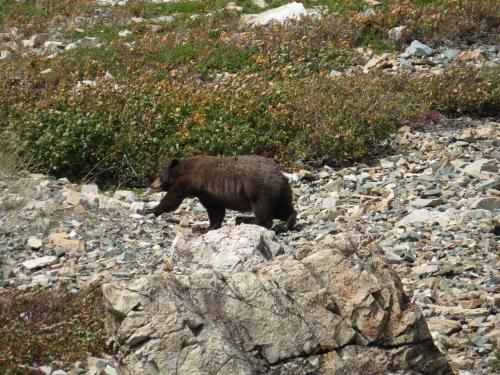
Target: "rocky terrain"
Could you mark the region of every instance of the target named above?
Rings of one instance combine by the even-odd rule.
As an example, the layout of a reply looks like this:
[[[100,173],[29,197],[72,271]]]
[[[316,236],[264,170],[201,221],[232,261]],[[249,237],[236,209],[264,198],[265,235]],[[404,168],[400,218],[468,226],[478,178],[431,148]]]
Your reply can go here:
[[[95,9],[93,17],[79,17],[65,21],[64,27],[53,27],[47,32],[28,35],[15,27],[6,32],[0,34],[0,55],[0,60],[9,58],[16,54],[38,54],[49,60],[54,59],[58,54],[78,48],[89,48],[106,49],[110,43],[97,37],[86,36],[69,40],[61,30],[72,30],[79,34],[85,34],[85,29],[100,25],[129,27],[118,31],[118,37],[123,40],[124,47],[134,51],[136,41],[126,42],[127,37],[134,33],[129,29],[141,24],[153,33],[162,33],[165,25],[186,17],[182,14],[146,18],[140,17],[124,18],[117,15],[108,7]],[[351,67],[345,71],[348,74],[381,70],[396,72],[414,72],[441,75],[445,69],[457,66],[494,67],[500,63],[500,48],[495,44],[473,43],[451,43],[433,48],[415,39],[403,53],[390,53],[375,54],[371,48],[357,48],[362,64]],[[293,2],[283,6],[265,11],[259,14],[241,14],[241,26],[264,26],[274,22],[283,23],[308,17],[320,17],[325,10],[321,7],[306,9],[302,3]],[[399,26],[387,31],[390,40],[397,42],[403,39],[406,27]],[[219,10],[241,13],[244,9],[234,3],[229,3]],[[80,86],[95,86],[97,82],[90,80],[79,81]],[[376,15],[372,7],[360,14],[363,17]],[[201,17],[213,17],[212,13],[190,15],[191,20]],[[103,2],[102,5],[125,5],[127,2]],[[49,67],[39,73],[46,76],[54,72]],[[329,75],[336,77],[345,72],[332,70]],[[106,78],[114,78],[108,74]]]
[[[0,335],[0,346],[24,334],[23,348],[0,348],[0,372],[57,375],[121,375],[169,371],[181,374],[417,374],[494,374],[500,369],[500,170],[500,123],[498,119],[498,77],[500,54],[493,1],[477,2],[354,1],[272,2],[261,0],[225,2],[153,0],[88,0],[37,2],[17,1],[15,7],[0,0]],[[222,229],[206,233],[207,213],[197,200],[187,200],[174,212],[158,218],[140,213],[157,205],[162,195],[146,188],[128,189],[124,185],[147,180],[160,151],[169,156],[202,152],[232,154],[242,149],[295,158],[287,161],[298,215],[295,231],[284,232],[280,222],[270,231],[240,223],[240,214],[228,212]],[[67,296],[85,295],[90,289],[103,305],[83,296],[82,309],[98,316],[98,325],[79,310],[57,311],[79,329],[84,350],[73,358],[40,354],[22,322],[32,322],[40,333],[42,346],[65,330],[63,321],[43,324],[45,308],[74,303]],[[32,166],[72,180],[21,170],[29,156]],[[106,343],[88,344],[105,330]],[[318,159],[339,164],[319,167]],[[2,313],[13,327],[2,327]],[[17,144],[33,152],[21,154]],[[96,336],[86,335],[85,330],[96,330]]]
[[[422,310],[435,344],[448,359],[458,374],[490,374],[498,368],[499,332],[498,310],[500,301],[498,285],[499,265],[498,252],[500,199],[499,186],[499,147],[500,123],[492,121],[474,121],[464,118],[425,126],[402,127],[389,143],[394,155],[365,164],[339,169],[323,168],[316,171],[303,170],[289,174],[295,191],[298,220],[296,231],[278,234],[277,240],[287,254],[303,260],[315,247],[332,245],[340,238],[349,238],[355,247],[361,248],[370,243],[377,244],[386,260],[401,278],[406,292]],[[30,174],[23,177],[2,175],[0,196],[1,218],[0,244],[2,265],[1,272],[3,288],[14,287],[24,289],[40,285],[46,287],[63,282],[74,292],[97,280],[112,282],[135,279],[175,265],[167,263],[175,236],[199,236],[199,228],[209,225],[205,211],[196,200],[186,200],[175,213],[158,218],[140,215],[135,211],[156,205],[161,195],[122,190],[102,192],[93,184],[75,185],[64,179],[55,180],[43,175]],[[234,227],[235,215],[228,215],[225,226]]]

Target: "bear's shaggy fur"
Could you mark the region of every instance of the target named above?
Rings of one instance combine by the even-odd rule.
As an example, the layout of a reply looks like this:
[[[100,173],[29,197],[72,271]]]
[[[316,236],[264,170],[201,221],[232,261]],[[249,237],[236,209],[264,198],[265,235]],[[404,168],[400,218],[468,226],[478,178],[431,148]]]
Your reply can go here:
[[[197,197],[201,204],[207,209],[211,229],[220,228],[225,215],[225,209],[241,211],[253,211],[257,224],[267,228],[271,228],[274,217],[287,222],[287,230],[293,228],[296,220],[296,214],[292,202],[293,198],[292,191],[287,179],[280,170],[278,164],[272,159],[254,155],[244,155],[232,157],[197,156],[184,159],[173,159],[169,166],[163,169],[151,186],[155,189],[168,192],[157,207],[143,212],[146,214],[153,213],[157,216],[176,209],[186,197]]]

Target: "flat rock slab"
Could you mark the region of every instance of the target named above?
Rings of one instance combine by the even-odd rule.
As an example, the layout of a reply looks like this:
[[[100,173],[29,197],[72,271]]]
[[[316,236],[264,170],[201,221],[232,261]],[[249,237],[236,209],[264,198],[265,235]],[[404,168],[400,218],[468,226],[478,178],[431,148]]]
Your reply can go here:
[[[54,264],[58,262],[58,258],[55,256],[44,256],[42,257],[28,260],[22,263],[22,264],[26,269],[31,270],[32,270],[45,267]]]
[[[291,255],[282,255],[251,268],[221,271],[215,268],[192,269],[186,264],[168,273],[161,271],[133,282],[117,282],[105,284],[103,289],[107,310],[106,326],[124,374],[301,374],[305,373],[324,374],[369,373],[386,373],[390,371],[416,371],[435,374],[450,374],[448,363],[434,345],[423,316],[416,305],[410,304],[403,292],[400,280],[380,257],[379,247],[349,252],[325,247],[314,250],[300,261]],[[209,237],[226,236],[228,229],[202,236],[204,242]],[[204,250],[187,246],[193,254]],[[206,250],[203,256],[211,258],[211,253]],[[254,233],[255,240],[258,244],[260,235]]]

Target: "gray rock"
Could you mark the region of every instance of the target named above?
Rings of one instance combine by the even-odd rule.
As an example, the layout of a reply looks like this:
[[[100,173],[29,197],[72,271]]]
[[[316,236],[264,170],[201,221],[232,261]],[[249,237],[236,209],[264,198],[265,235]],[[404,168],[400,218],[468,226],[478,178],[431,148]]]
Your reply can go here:
[[[421,209],[414,211],[396,223],[396,227],[402,227],[414,224],[424,223],[428,224],[437,223],[443,226],[447,225],[451,219],[450,215],[444,212],[433,211],[426,209]]]
[[[31,270],[32,270],[45,267],[50,265],[55,264],[58,262],[58,258],[55,256],[43,256],[43,257],[31,259],[23,262],[22,264],[26,269]]]
[[[417,199],[410,202],[411,205],[418,208],[431,207],[435,207],[440,205],[443,204],[443,200],[440,198],[432,198],[430,199]]]
[[[300,261],[289,255],[278,257],[252,271],[242,268],[238,271],[217,271],[213,269],[199,269],[186,276],[185,273],[157,273],[132,283],[104,284],[103,290],[107,307],[107,326],[114,342],[114,350],[126,374],[169,372],[174,371],[179,375],[200,373],[237,374],[269,373],[276,374],[302,374],[303,365],[308,362],[309,373],[332,374],[358,373],[362,369],[377,366],[377,371],[404,371],[414,367],[426,373],[441,374],[451,373],[448,364],[433,344],[423,316],[415,306],[406,303],[399,281],[372,250],[353,252],[348,258],[336,249],[316,249]],[[193,248],[191,253],[200,252],[199,248]],[[131,301],[125,304],[123,296]]]
[[[82,194],[78,192],[71,190],[70,190],[67,195],[66,198],[66,202],[72,205],[77,205],[84,201]]]
[[[324,198],[321,203],[321,209],[328,210],[329,210],[336,207],[337,203],[337,199],[333,197],[327,197],[329,198]]]
[[[452,48],[445,48],[442,53],[443,58],[447,59],[448,61],[452,61],[460,52],[460,50]]]
[[[413,57],[428,57],[432,55],[433,53],[433,49],[429,46],[426,45],[417,40],[414,40],[406,50],[404,54]]]
[[[487,197],[485,198],[480,198],[475,201],[472,206],[472,208],[493,211],[497,209],[500,209],[500,197]]]
[[[11,39],[11,34],[9,33],[0,33],[0,41],[1,43],[5,42],[9,42]]]
[[[5,50],[1,50],[0,53],[0,60],[3,60],[8,58],[13,54],[9,51]]]
[[[343,73],[335,69],[330,71],[329,76],[333,78],[338,77],[340,77],[342,74]]]
[[[481,172],[485,172],[498,173],[498,164],[495,160],[491,159],[479,159],[470,164],[465,167],[463,171],[467,174],[476,177],[481,177]]]
[[[401,26],[395,27],[391,29],[388,31],[388,35],[389,39],[396,41],[398,41],[402,39],[402,37],[403,33],[406,28],[407,27],[403,25]]]
[[[115,192],[113,195],[114,198],[119,200],[123,200],[127,202],[134,202],[138,200],[138,197],[132,191],[124,190],[117,190],[119,191],[115,191]]]
[[[52,373],[52,367],[47,365],[43,366],[38,367],[38,370],[45,374],[46,375],[51,375]]]
[[[412,268],[412,272],[418,275],[427,274],[431,274],[438,271],[439,270],[439,266],[436,264],[423,264]]]
[[[36,250],[40,249],[43,245],[43,243],[41,239],[31,236],[33,237],[29,237],[27,241],[27,246],[32,249],[35,250]]]
[[[24,40],[23,43],[24,46],[30,48],[37,48],[41,46],[49,39],[50,35],[47,33],[42,33],[40,34],[35,34],[31,36],[28,40]]]
[[[80,186],[80,191],[82,194],[91,195],[95,195],[99,193],[99,190],[97,185],[95,184],[84,184]]]

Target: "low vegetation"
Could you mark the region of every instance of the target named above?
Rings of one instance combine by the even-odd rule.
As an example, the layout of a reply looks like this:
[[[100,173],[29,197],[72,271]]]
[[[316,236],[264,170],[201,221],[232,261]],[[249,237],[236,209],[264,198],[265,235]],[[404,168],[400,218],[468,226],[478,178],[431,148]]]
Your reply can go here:
[[[96,37],[105,44],[99,48],[77,48],[47,59],[47,55],[16,56],[0,62],[0,120],[2,137],[10,139],[43,171],[75,179],[86,177],[104,183],[124,181],[131,185],[141,185],[154,174],[161,160],[169,157],[205,153],[217,154],[256,153],[275,156],[283,163],[291,166],[298,161],[352,161],[366,157],[375,145],[392,133],[400,124],[436,113],[447,115],[497,116],[499,105],[499,68],[458,68],[437,76],[374,73],[346,75],[332,79],[328,73],[333,69],[344,72],[353,66],[366,62],[358,46],[378,53],[401,50],[414,38],[436,46],[452,41],[497,41],[500,16],[497,1],[450,0],[430,1],[423,0],[381,1],[372,14],[359,14],[369,6],[362,0],[340,1],[334,0],[304,1],[307,7],[322,5],[330,12],[320,20],[305,20],[286,27],[277,25],[249,30],[240,28],[240,13],[222,10],[228,1],[186,1],[162,4],[131,0],[125,6],[109,7],[97,14],[94,1],[28,1],[10,2],[0,0],[1,30],[17,24],[28,37],[33,27],[51,29],[63,16],[69,19],[80,16],[79,27],[64,22],[61,32],[68,38]],[[128,23],[131,17],[149,18],[174,14],[176,18],[157,22],[162,32],[153,32],[148,22]],[[387,30],[400,24],[407,27],[400,41],[389,40]],[[247,12],[259,12],[250,0],[236,1]],[[267,1],[273,8],[288,1]],[[130,35],[120,38],[119,31],[130,30]]]
[[[75,293],[71,293],[63,289],[23,292],[16,290],[11,290],[0,293],[0,373],[9,375],[20,374],[38,374],[32,367],[49,363],[58,363],[62,367],[69,366],[77,360],[85,359],[88,352],[95,355],[104,352],[105,344],[103,317],[104,311],[100,286],[96,284],[85,290]]]

